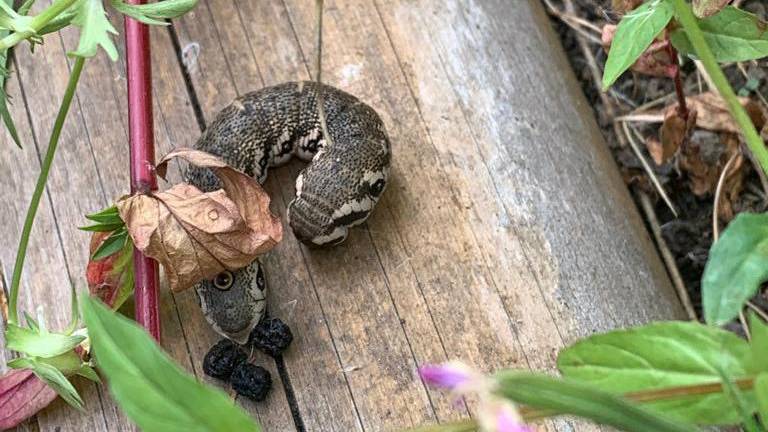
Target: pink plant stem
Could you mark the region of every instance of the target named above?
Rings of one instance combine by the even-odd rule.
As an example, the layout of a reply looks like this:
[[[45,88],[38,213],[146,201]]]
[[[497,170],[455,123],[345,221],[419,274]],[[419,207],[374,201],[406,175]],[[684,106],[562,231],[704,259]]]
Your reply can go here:
[[[126,16],[125,21],[126,55],[126,67],[127,71],[130,148],[130,167],[131,193],[146,193],[157,190],[157,182],[154,170],[154,146],[152,102],[150,48],[148,26]],[[160,340],[160,326],[158,302],[159,269],[156,261],[146,256],[138,250],[134,249],[135,295],[135,318],[156,340]],[[142,4],[147,0],[127,0],[133,4]]]

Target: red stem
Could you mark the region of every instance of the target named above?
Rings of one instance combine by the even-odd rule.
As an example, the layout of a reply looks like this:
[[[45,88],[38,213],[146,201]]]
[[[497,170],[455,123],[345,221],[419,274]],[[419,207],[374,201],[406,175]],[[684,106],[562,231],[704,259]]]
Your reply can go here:
[[[676,94],[679,102],[678,109],[678,113],[683,120],[688,120],[689,111],[687,105],[682,81],[681,77],[680,68],[677,51],[673,46],[669,38],[668,32],[667,34],[667,52],[671,61],[675,68],[675,72],[673,78],[674,81]]]
[[[154,170],[154,152],[151,75],[150,48],[148,26],[126,16],[125,21],[126,55],[126,63],[128,87],[128,112],[129,116],[131,193],[147,193],[157,189],[157,182]],[[156,340],[160,341],[160,326],[158,302],[158,263],[134,248],[135,300],[135,318]],[[128,0],[133,4],[142,4],[147,0]]]

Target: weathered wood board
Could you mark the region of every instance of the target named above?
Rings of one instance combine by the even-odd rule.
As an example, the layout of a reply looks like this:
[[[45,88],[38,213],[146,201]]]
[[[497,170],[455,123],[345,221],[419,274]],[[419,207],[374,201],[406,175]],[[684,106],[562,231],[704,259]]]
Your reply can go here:
[[[355,94],[376,108],[386,123],[393,146],[393,179],[372,217],[340,247],[321,251],[303,248],[290,233],[264,260],[268,275],[271,313],[289,322],[297,339],[279,364],[261,355],[253,360],[271,370],[276,386],[265,404],[238,401],[270,431],[306,430],[313,431],[396,430],[425,423],[457,419],[474,412],[474,400],[456,410],[448,395],[425,388],[415,372],[418,364],[460,358],[485,371],[506,367],[552,370],[557,349],[591,332],[655,319],[683,317],[678,301],[538,1],[339,0],[326,2],[323,80]],[[269,84],[314,78],[314,3],[307,0],[261,1],[202,0],[195,10],[169,27],[152,29],[157,154],[194,143],[205,123],[237,96]],[[31,309],[33,296],[42,305],[53,327],[66,325],[69,285],[83,286],[88,236],[78,230],[84,214],[99,209],[127,190],[127,134],[124,66],[100,55],[86,65],[34,230],[23,279],[23,308]],[[7,174],[0,189],[3,238],[0,259],[5,276],[10,274],[23,217],[71,64],[65,55],[77,42],[76,32],[52,36],[33,54],[19,48],[9,91],[25,148],[19,151],[3,132],[0,165]],[[205,325],[192,291],[174,295],[163,292],[163,345],[183,366],[203,380],[202,356],[218,337]],[[72,431],[128,430],[132,427],[103,388],[80,382],[89,411],[79,414],[58,401],[24,426],[30,429]],[[294,192],[293,179],[303,165],[297,162],[272,172],[266,186],[281,217]],[[545,424],[541,430],[567,430],[565,421]]]

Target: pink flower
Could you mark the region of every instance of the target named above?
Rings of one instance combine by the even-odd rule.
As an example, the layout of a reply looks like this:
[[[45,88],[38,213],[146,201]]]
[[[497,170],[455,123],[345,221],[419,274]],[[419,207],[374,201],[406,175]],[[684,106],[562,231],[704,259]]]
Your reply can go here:
[[[440,365],[424,365],[419,368],[419,373],[423,381],[427,384],[435,387],[439,387],[451,390],[455,390],[465,387],[477,379],[477,374],[464,364],[456,362],[450,362]]]
[[[517,416],[507,410],[500,410],[496,416],[495,425],[495,432],[534,432],[534,430],[525,424],[520,423]]]

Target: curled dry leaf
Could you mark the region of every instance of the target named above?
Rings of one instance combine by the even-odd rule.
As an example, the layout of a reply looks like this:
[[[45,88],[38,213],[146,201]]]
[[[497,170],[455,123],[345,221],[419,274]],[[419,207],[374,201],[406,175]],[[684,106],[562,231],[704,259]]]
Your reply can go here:
[[[677,110],[671,110],[666,113],[663,124],[660,129],[660,138],[659,145],[660,149],[655,149],[649,145],[649,150],[657,163],[660,164],[665,162],[675,154],[689,139],[697,122],[697,111],[694,109],[690,109],[687,118],[683,118]]]
[[[51,403],[57,396],[56,392],[40,380],[30,369],[11,369],[0,377],[0,431],[13,428],[34,415]]]
[[[697,111],[696,125],[701,128],[713,131],[737,133],[740,133],[740,129],[733,119],[724,100],[717,94],[713,92],[706,92],[698,95],[687,97],[686,100],[688,107]],[[749,115],[758,130],[760,130],[766,123],[766,114],[761,107],[759,103],[746,97],[738,98]],[[676,103],[666,108],[666,113],[677,110],[678,104]]]
[[[738,135],[726,133],[716,134],[710,132],[703,131],[695,133],[693,138],[680,151],[679,168],[688,175],[692,192],[699,197],[714,193],[723,168],[731,157],[736,155],[736,159],[728,174],[721,197],[721,206],[720,213],[724,220],[728,220],[730,215],[730,205],[739,195],[743,182],[743,172],[744,166],[740,150]]]
[[[616,12],[623,15],[639,6],[639,5],[643,3],[643,0],[611,0],[612,9]]]
[[[673,61],[669,54],[668,49],[670,42],[666,39],[654,41],[642,54],[630,69],[640,74],[658,77],[670,78],[674,77],[678,69],[677,63]],[[617,25],[604,25],[602,31],[601,40],[605,50],[609,51],[616,32]]]
[[[224,190],[204,193],[192,185],[183,183],[175,185],[166,191],[149,194],[138,194],[120,200],[116,204],[121,217],[125,223],[136,247],[149,256],[159,261],[164,267],[171,289],[176,292],[189,288],[199,281],[210,278],[225,269],[234,270],[247,266],[259,255],[267,252],[282,239],[282,226],[279,219],[269,211],[269,196],[252,177],[234,169],[215,156],[196,150],[181,148],[166,155],[157,166],[158,175],[164,176],[169,160],[178,157],[200,167],[210,168],[220,179]]]
[[[693,11],[696,16],[700,18],[705,18],[714,15],[719,12],[729,4],[732,0],[693,0]]]

